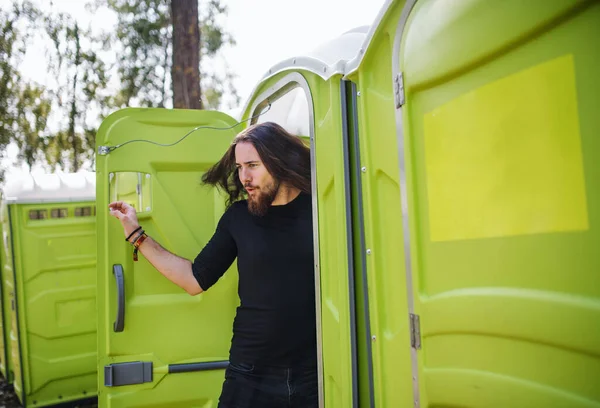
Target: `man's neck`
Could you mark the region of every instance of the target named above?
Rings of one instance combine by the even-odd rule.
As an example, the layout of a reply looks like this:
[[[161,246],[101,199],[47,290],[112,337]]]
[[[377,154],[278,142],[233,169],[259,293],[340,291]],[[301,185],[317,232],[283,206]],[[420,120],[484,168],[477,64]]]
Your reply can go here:
[[[273,206],[281,205],[285,205],[292,201],[300,194],[300,190],[298,188],[281,185],[277,194],[275,198],[272,203]]]

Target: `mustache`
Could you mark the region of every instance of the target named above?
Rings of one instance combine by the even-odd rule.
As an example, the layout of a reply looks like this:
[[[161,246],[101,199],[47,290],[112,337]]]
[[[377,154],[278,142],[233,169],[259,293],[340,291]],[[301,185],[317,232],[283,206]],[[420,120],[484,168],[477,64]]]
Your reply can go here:
[[[248,183],[246,183],[245,185],[244,183],[244,188],[249,188],[256,189],[259,187],[255,186],[254,186]]]

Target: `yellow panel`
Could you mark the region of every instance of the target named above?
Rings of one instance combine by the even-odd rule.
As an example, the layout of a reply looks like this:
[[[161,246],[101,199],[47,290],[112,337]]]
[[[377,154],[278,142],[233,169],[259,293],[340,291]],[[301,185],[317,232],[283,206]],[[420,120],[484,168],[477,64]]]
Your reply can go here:
[[[582,230],[588,229],[588,220],[578,117],[574,64],[572,55],[565,55],[493,82],[460,96],[428,113],[424,116],[425,148],[431,241],[444,241]]]

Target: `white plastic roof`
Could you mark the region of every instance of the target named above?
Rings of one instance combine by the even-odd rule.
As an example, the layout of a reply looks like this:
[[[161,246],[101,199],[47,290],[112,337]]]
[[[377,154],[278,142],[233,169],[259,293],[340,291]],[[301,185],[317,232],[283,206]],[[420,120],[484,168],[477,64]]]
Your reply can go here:
[[[240,113],[241,116],[254,101],[256,97],[256,91],[262,82],[275,75],[286,70],[292,69],[296,70],[303,69],[317,74],[325,80],[336,74],[345,74],[347,61],[353,58],[359,53],[360,47],[364,42],[369,31],[369,26],[361,26],[348,31],[336,38],[321,45],[307,54],[290,58],[282,61],[271,67],[254,88]]]
[[[347,31],[338,37],[322,44],[308,54],[317,59],[324,61],[330,65],[332,65],[340,61],[345,61],[355,56],[369,31],[370,26],[359,26]]]
[[[338,37],[323,44],[306,54],[286,59],[270,68],[259,82],[282,71],[290,68],[299,69],[305,69],[315,73],[326,79],[335,74],[343,74],[345,71],[345,65],[347,61],[355,57],[364,41],[369,30],[369,25],[355,28],[344,33]]]
[[[51,203],[85,201],[95,201],[96,191],[96,175],[92,172],[80,172],[76,173],[28,175],[8,179],[4,192],[4,200],[8,203]]]

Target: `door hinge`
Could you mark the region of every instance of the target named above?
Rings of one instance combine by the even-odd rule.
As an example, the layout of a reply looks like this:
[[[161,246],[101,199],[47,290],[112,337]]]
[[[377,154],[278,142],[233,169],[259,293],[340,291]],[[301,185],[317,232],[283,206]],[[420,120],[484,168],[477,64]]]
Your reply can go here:
[[[403,81],[403,73],[399,72],[394,78],[394,83],[395,99],[396,109],[398,109],[405,104],[404,84]]]
[[[410,313],[409,315],[410,323],[411,347],[417,350],[421,349],[421,342],[420,323],[420,319],[418,315]]]
[[[104,385],[108,387],[129,385],[146,383],[153,381],[152,370],[153,366],[152,362],[125,362],[106,365],[104,368]]]
[[[99,146],[97,150],[98,155],[102,155],[101,156],[109,154],[110,150],[110,147],[108,146]]]

